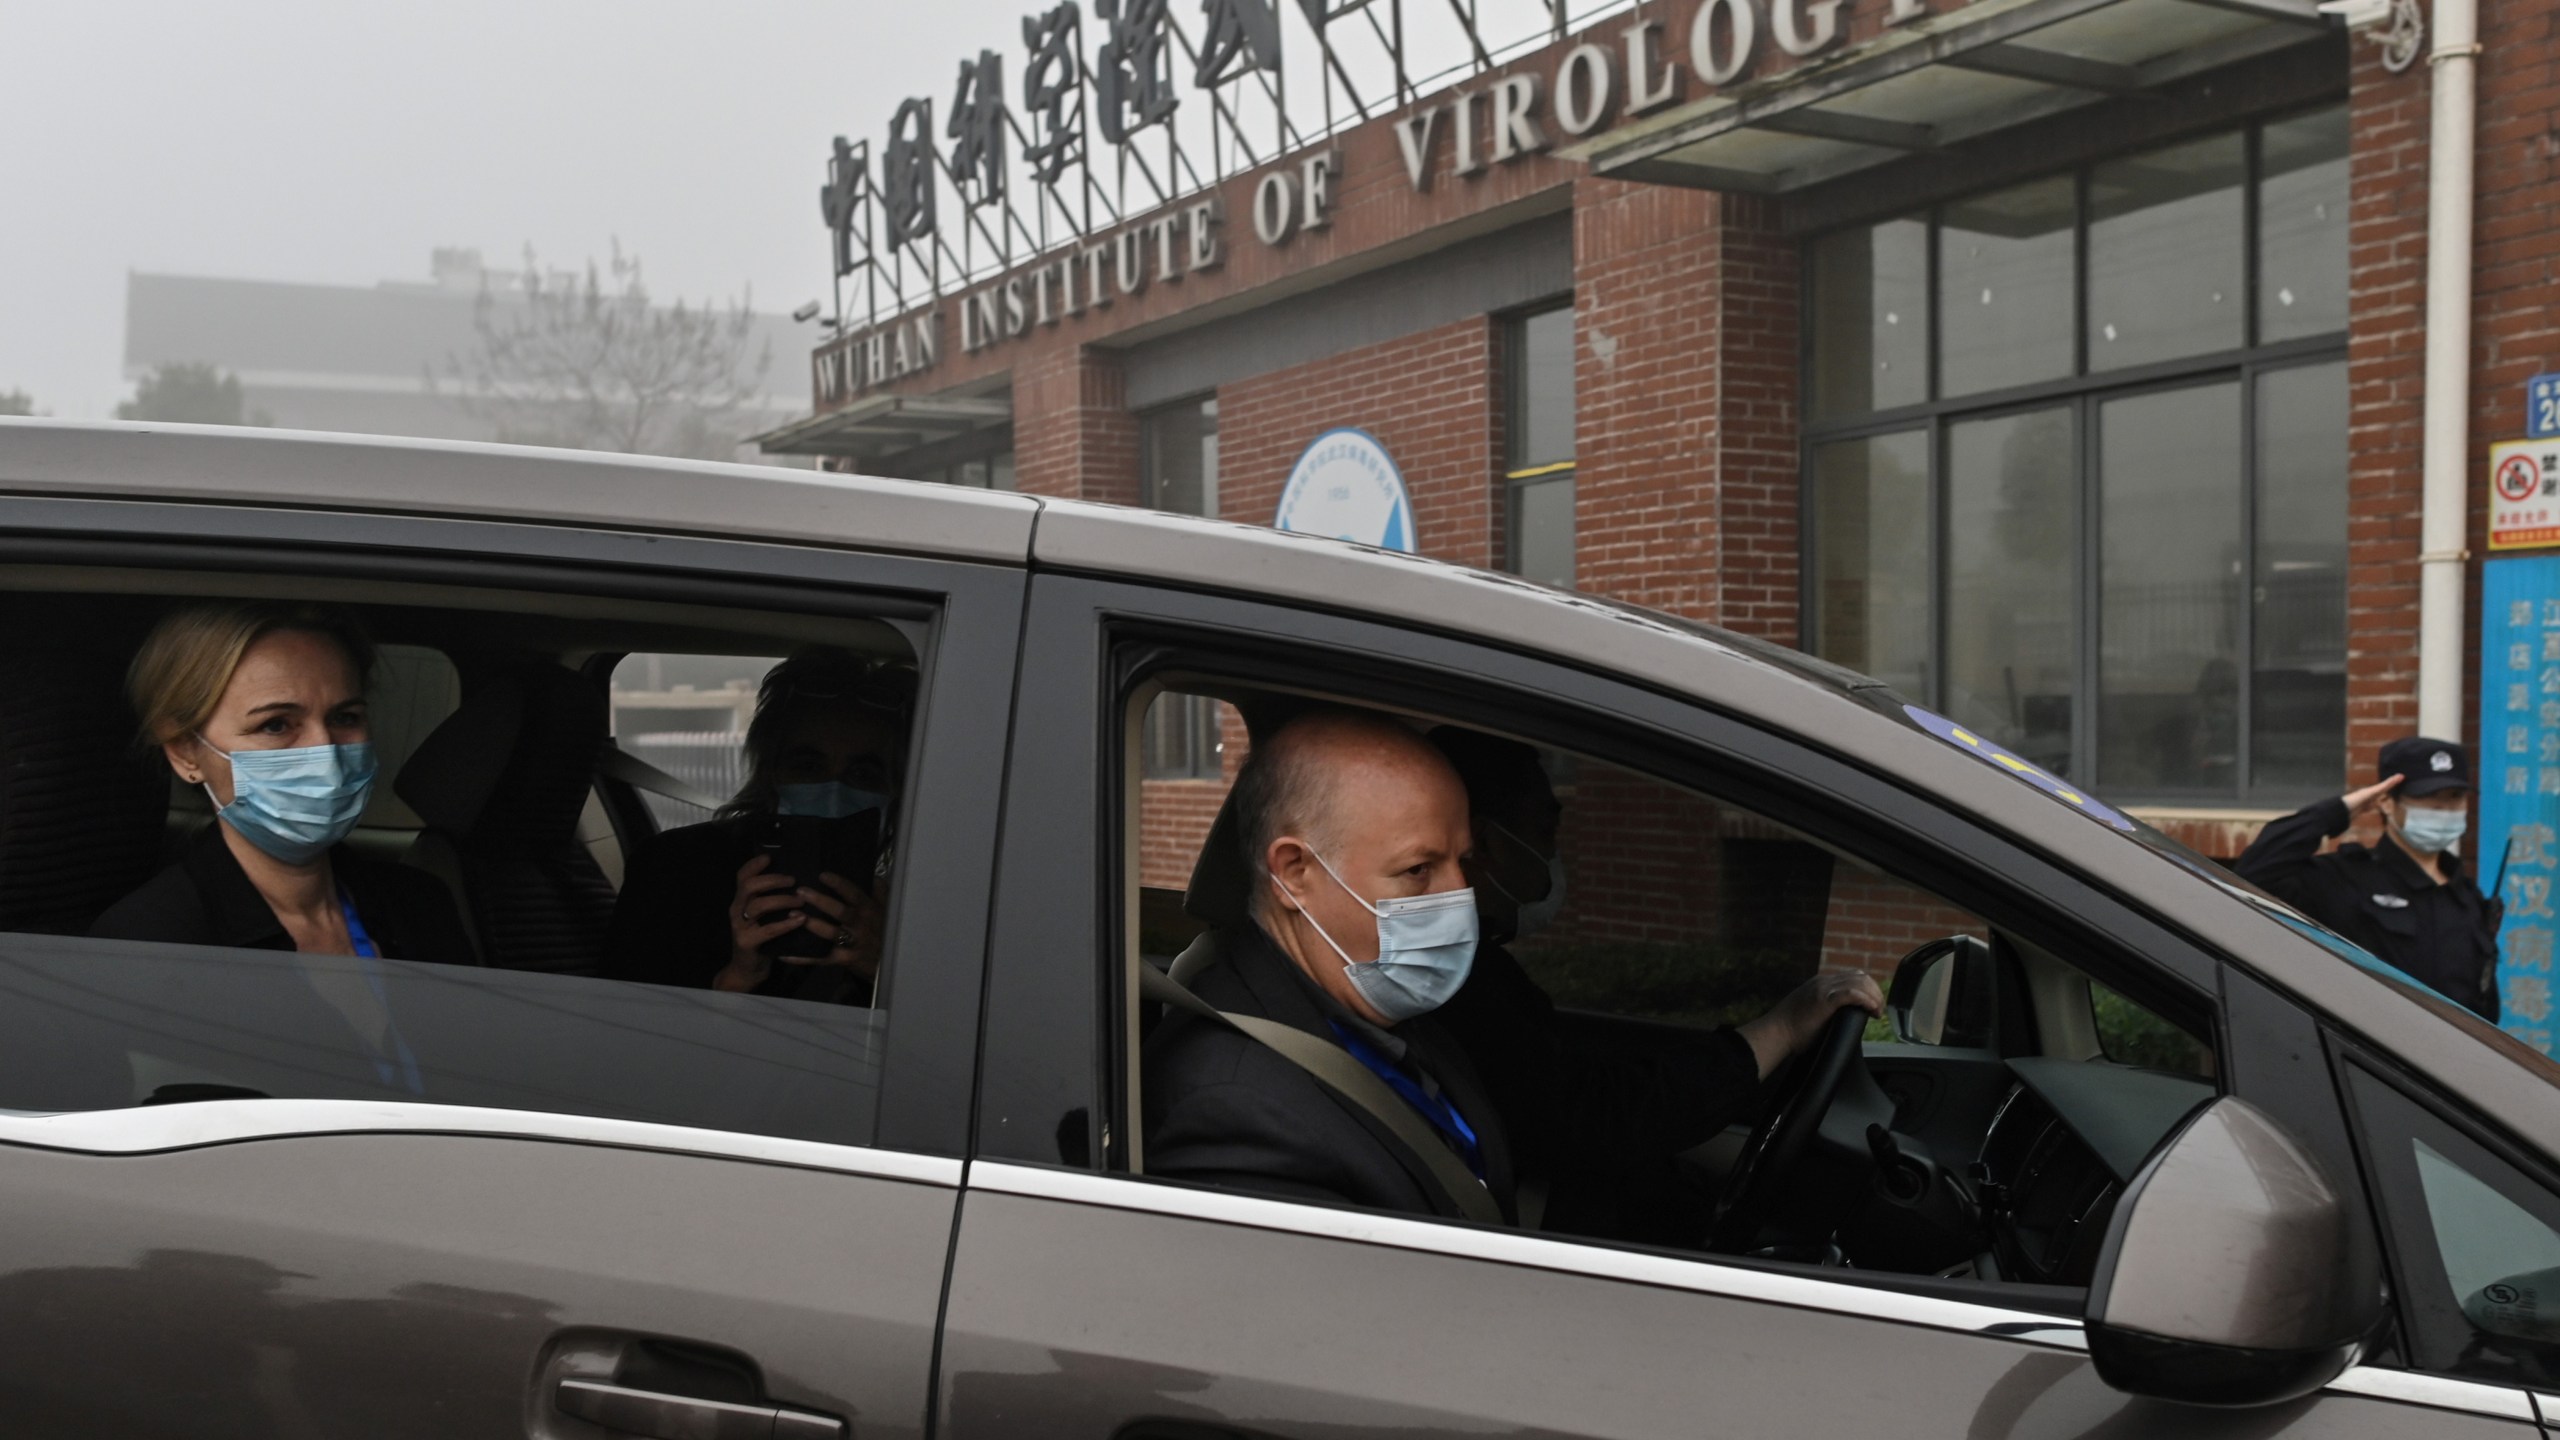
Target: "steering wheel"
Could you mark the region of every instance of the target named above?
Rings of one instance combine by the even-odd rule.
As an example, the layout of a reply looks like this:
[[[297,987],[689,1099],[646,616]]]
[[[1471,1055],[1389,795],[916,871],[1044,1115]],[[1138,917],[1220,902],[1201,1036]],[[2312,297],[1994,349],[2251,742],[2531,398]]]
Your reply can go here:
[[[1718,1202],[1710,1228],[1709,1249],[1731,1253],[1748,1248],[1759,1234],[1851,1069],[1862,1058],[1861,1045],[1869,1014],[1856,1006],[1843,1006],[1831,1016],[1813,1044],[1789,1061],[1778,1077],[1779,1098],[1771,1104],[1743,1150],[1742,1158]]]

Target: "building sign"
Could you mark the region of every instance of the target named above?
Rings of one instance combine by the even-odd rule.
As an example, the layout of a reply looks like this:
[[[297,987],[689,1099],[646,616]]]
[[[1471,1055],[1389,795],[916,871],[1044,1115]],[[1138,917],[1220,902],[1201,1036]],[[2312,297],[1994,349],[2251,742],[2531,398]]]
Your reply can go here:
[[[2560,440],[2530,440],[2500,443],[2492,446],[2489,467],[2489,549],[2500,550],[2560,546]]]
[[[821,347],[813,367],[819,409],[836,408],[869,389],[931,370],[946,335],[971,355],[1219,264],[1230,220],[1220,194],[1234,194],[1233,230],[1271,248],[1329,224],[1340,163],[1330,118],[1314,129],[1291,109],[1284,72],[1349,85],[1341,47],[1377,38],[1390,74],[1441,70],[1404,51],[1406,27],[1344,24],[1367,0],[1296,0],[1305,26],[1283,25],[1272,0],[1095,0],[1090,28],[1076,3],[1059,3],[1020,22],[1020,46],[963,57],[941,122],[931,94],[899,104],[874,166],[871,143],[835,138],[819,196],[838,288],[834,340]],[[1885,28],[1932,14],[1928,0],[1703,0],[1693,10],[1603,19],[1528,62],[1493,62],[1561,22],[1542,4],[1529,35],[1484,34],[1476,3],[1451,9],[1473,61],[1445,88],[1388,111],[1405,183],[1413,193],[1475,181],[1555,148],[1752,77],[1772,54],[1803,61],[1844,46],[1853,11],[1872,8]],[[1246,116],[1256,96],[1269,143],[1247,136]],[[847,317],[846,282],[863,300],[861,324]],[[1290,31],[1313,37],[1313,54],[1283,45]],[[1137,204],[1128,203],[1132,175],[1143,183]]]
[[[1410,501],[1398,469],[1380,442],[1357,428],[1339,428],[1320,434],[1300,456],[1287,481],[1274,521],[1277,529],[1338,539],[1409,553],[1417,551]]]
[[[2500,936],[2497,980],[2504,1029],[2545,1054],[2551,1053],[2553,941],[2560,928],[2554,892],[2560,877],[2560,554],[2491,560],[2483,566],[2482,657],[2479,818],[2481,842],[2475,864],[2481,884],[2496,886],[2507,908]]]
[[[2532,378],[2526,386],[2527,412],[2525,435],[2530,439],[2560,439],[2560,374],[2544,374]]]

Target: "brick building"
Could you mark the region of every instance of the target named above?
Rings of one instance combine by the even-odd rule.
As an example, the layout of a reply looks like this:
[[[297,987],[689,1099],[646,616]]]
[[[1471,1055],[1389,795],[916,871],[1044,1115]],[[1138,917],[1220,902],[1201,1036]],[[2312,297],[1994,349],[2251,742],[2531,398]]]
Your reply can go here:
[[[816,412],[766,442],[852,468],[1273,522],[1291,471],[1327,431],[1356,427],[1390,455],[1409,498],[1414,549],[1645,604],[1798,646],[1868,672],[2218,855],[2233,855],[2267,818],[2344,786],[2383,740],[2415,728],[2430,67],[2386,67],[2383,48],[2296,0],[1673,0],[1630,7],[1310,146],[829,343],[813,357]],[[2517,428],[2522,380],[2560,365],[2551,289],[2560,225],[2560,9],[2506,5],[2482,16],[2472,469]],[[1208,709],[1152,723],[1146,880],[1176,886],[1236,759],[1237,727]]]

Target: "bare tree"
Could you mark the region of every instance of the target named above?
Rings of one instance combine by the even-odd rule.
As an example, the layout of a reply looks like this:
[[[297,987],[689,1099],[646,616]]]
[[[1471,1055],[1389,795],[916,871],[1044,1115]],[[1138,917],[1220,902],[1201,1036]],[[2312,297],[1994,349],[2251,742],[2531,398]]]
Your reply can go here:
[[[36,413],[32,397],[24,389],[0,391],[0,415],[13,416],[31,416]]]
[[[581,274],[543,272],[529,246],[522,276],[511,289],[493,292],[485,276],[473,315],[478,349],[428,375],[429,388],[463,411],[496,424],[501,439],[525,443],[697,458],[729,458],[741,438],[741,414],[756,399],[771,362],[769,343],[749,353],[755,326],[747,295],[728,305],[653,305],[643,283],[640,262],[617,245],[602,272],[591,259]]]
[[[135,398],[118,404],[114,412],[117,419],[199,424],[265,426],[274,424],[267,412],[248,410],[242,385],[237,376],[209,363],[168,363],[157,366],[137,382]]]

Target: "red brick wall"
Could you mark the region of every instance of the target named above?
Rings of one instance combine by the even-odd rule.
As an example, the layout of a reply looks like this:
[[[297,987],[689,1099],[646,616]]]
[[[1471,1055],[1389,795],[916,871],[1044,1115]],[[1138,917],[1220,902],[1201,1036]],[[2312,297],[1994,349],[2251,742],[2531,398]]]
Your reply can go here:
[[[1135,504],[1139,495],[1138,424],[1126,406],[1124,376],[1116,354],[1084,346],[1060,345],[1026,352],[1013,376],[1016,485],[1021,492]]]
[[[1179,890],[1186,888],[1202,845],[1249,750],[1249,740],[1240,717],[1233,708],[1222,704],[1218,707],[1222,745],[1220,779],[1146,780],[1140,786],[1140,884],[1145,887]]]
[[[1493,515],[1500,463],[1495,400],[1499,393],[1492,318],[1476,317],[1226,386],[1219,391],[1219,506],[1225,518],[1270,524],[1291,469],[1313,438],[1330,428],[1355,425],[1373,435],[1396,461],[1412,499],[1421,552],[1465,564],[1489,565],[1495,562]]]
[[[1776,232],[1770,208],[1760,201],[1588,178],[1576,184],[1577,423],[1577,584],[1585,589],[1792,643],[1797,633],[1797,246]]]
[[[1958,933],[1988,937],[1981,920],[1894,879],[1842,863],[1834,866],[1823,930],[1823,966],[1864,970],[1885,986],[1899,960],[1925,942]]]

